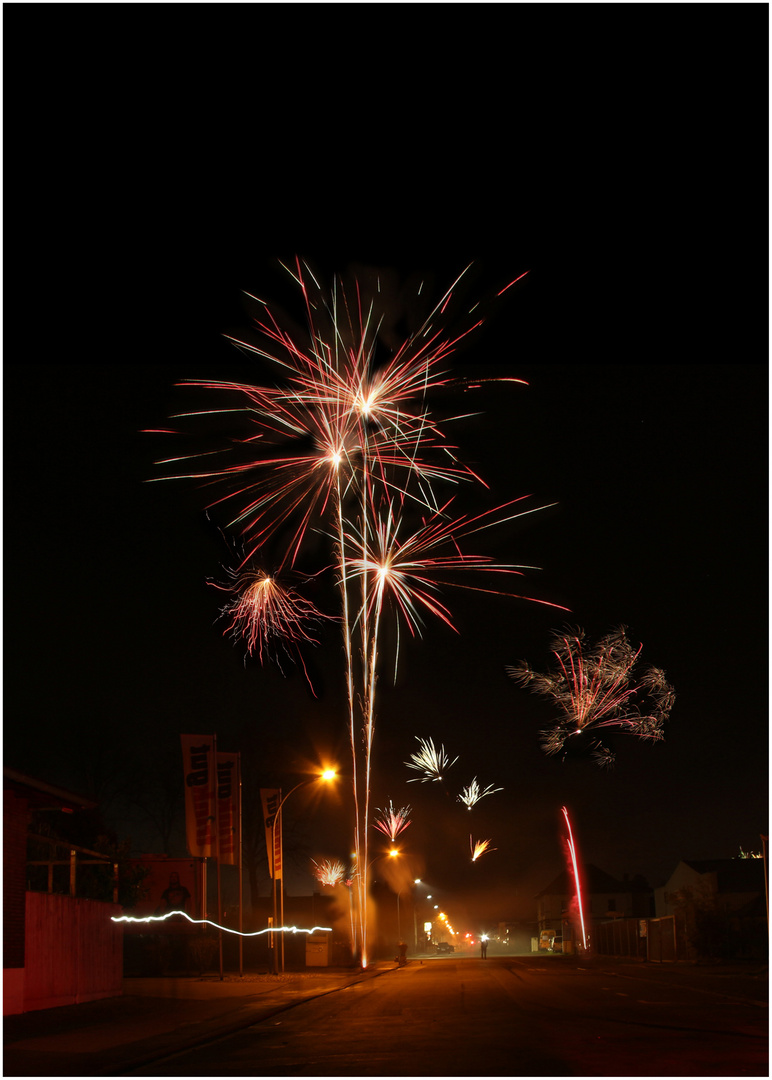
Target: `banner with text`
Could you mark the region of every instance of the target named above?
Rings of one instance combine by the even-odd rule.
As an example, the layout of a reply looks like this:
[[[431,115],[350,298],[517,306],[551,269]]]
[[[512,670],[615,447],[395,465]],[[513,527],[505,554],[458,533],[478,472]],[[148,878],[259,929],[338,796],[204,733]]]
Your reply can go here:
[[[185,789],[186,831],[188,852],[195,857],[212,857],[217,855],[216,846],[215,823],[216,816],[215,801],[216,782],[215,775],[215,737],[211,735],[181,735]]]
[[[216,756],[217,764],[217,801],[219,836],[219,858],[222,865],[240,865],[239,841],[240,833],[239,813],[240,809],[240,755],[235,753],[218,752]]]
[[[266,847],[268,855],[268,868],[272,878],[281,879],[283,875],[282,870],[282,854],[281,817],[277,815],[281,801],[281,789],[261,789],[261,796],[266,832]]]

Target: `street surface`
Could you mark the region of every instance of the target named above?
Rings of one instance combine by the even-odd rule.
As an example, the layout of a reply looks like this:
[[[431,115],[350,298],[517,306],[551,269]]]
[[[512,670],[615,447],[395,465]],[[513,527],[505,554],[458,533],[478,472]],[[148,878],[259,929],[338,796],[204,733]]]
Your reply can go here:
[[[678,970],[625,969],[625,974],[600,964],[585,968],[553,957],[511,957],[413,959],[407,966],[304,1003],[226,1037],[155,1062],[129,1075],[174,1076],[723,1076],[768,1076],[767,1003],[733,995],[732,987],[704,989]]]

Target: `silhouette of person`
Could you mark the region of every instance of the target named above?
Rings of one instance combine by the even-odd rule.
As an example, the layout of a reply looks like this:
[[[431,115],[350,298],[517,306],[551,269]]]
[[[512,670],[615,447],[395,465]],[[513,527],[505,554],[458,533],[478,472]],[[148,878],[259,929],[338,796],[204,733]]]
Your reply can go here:
[[[161,902],[155,914],[161,914],[173,911],[186,910],[186,906],[191,894],[185,885],[180,883],[178,872],[171,872],[168,886],[161,895]]]
[[[487,948],[488,942],[486,938],[482,938],[480,948],[481,946],[481,958],[487,958]]]

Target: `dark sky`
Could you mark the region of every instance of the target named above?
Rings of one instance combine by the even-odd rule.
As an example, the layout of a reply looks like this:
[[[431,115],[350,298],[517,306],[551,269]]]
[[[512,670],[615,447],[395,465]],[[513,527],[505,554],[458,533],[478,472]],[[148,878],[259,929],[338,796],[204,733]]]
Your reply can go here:
[[[174,384],[188,378],[251,378],[257,369],[221,336],[250,325],[241,289],[289,307],[297,301],[277,260],[304,254],[326,274],[358,266],[424,280],[435,299],[472,259],[471,295],[486,302],[507,281],[528,270],[452,360],[458,374],[509,374],[529,386],[478,393],[482,416],[455,427],[461,454],[490,483],[492,504],[525,494],[555,507],[482,537],[486,553],[541,568],[524,578],[528,594],[567,606],[571,613],[472,592],[446,595],[460,633],[429,623],[424,640],[404,643],[397,687],[381,677],[373,803],[413,806],[405,841],[424,879],[504,918],[563,869],[561,806],[568,805],[581,855],[613,875],[640,874],[660,886],[681,858],[729,857],[758,846],[768,826],[766,157],[747,107],[750,74],[731,98],[692,60],[703,97],[694,100],[681,61],[658,45],[659,96],[646,92],[648,60],[595,64],[594,91],[584,79],[586,112],[576,105],[576,84],[565,75],[562,113],[518,95],[517,124],[505,104],[503,74],[468,91],[481,128],[469,144],[451,124],[451,161],[436,127],[427,147],[423,120],[377,98],[367,182],[357,173],[357,192],[308,161],[350,159],[315,108],[302,124],[272,107],[233,136],[212,123],[232,106],[174,110],[169,88],[152,101],[112,74],[115,125],[104,126],[93,111],[93,78],[73,76],[65,95],[51,98],[49,124],[75,167],[43,201],[33,196],[52,149],[11,116],[6,139],[20,163],[8,180],[5,381],[5,763],[102,798],[108,819],[145,851],[158,840],[113,794],[125,777],[144,794],[179,756],[179,734],[215,731],[222,746],[252,755],[254,783],[290,783],[320,753],[347,760],[340,646],[333,629],[312,660],[319,697],[311,696],[302,677],[247,663],[216,622],[220,596],[208,584],[228,554],[194,484],[147,484],[167,446],[142,430],[162,426],[185,398]],[[615,771],[603,772],[588,759],[546,758],[538,743],[550,709],[506,678],[505,666],[520,659],[546,665],[550,631],[568,622],[598,636],[623,622],[647,662],[665,669],[678,698],[661,744],[619,738]],[[349,848],[345,803],[331,801],[297,835],[312,856],[343,857]],[[416,736],[431,737],[458,758],[448,790],[407,781]],[[527,153],[523,124],[536,110],[549,130],[563,132],[549,155]],[[505,788],[468,814],[453,799],[471,777]],[[737,165],[729,182],[704,164],[707,138]],[[621,126],[608,113],[608,90],[622,75],[627,104]],[[470,830],[496,849],[469,865]],[[296,886],[309,892],[313,882],[301,860]],[[298,822],[311,807],[297,794]],[[269,83],[262,71],[250,92]]]

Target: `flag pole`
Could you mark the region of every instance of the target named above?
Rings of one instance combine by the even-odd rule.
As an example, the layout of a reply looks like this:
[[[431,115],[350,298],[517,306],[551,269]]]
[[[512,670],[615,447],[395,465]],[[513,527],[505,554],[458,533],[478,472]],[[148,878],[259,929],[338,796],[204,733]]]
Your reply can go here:
[[[242,785],[241,762],[241,752],[237,752],[238,791],[238,834],[237,838],[238,848],[238,883],[239,905],[239,977],[243,977],[243,870],[242,847]]]
[[[217,757],[217,742],[215,733],[213,737],[213,745],[215,773],[215,842],[217,881],[217,896],[219,955],[219,979],[223,981],[223,945],[222,912],[221,877],[219,803],[220,792],[219,771]]]

